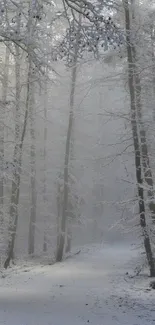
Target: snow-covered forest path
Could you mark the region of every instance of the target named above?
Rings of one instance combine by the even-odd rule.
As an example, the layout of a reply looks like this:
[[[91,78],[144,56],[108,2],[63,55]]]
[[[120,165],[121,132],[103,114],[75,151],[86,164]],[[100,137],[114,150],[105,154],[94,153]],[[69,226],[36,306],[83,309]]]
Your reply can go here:
[[[114,247],[96,247],[94,246],[71,258],[60,264],[56,264],[52,266],[42,266],[16,267],[7,271],[6,276],[3,275],[0,280],[0,324],[13,325],[82,325],[86,324],[103,325],[130,325],[155,324],[155,290],[149,291],[149,279],[142,279],[129,279],[125,274],[129,270],[133,264],[137,253],[130,248]]]

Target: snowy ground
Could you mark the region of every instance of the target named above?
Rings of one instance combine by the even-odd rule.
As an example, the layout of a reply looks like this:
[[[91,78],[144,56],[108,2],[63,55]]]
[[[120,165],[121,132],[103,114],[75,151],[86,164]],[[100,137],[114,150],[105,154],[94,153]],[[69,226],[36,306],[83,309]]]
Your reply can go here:
[[[85,248],[82,253],[71,258],[60,264],[56,264],[52,266],[42,266],[16,267],[5,272],[0,279],[0,324],[13,325],[82,325],[86,324],[103,325],[140,325],[155,324],[155,290],[149,290],[149,279],[142,277],[135,279],[129,279],[125,274],[134,262],[137,252],[125,247],[94,247],[90,249]]]

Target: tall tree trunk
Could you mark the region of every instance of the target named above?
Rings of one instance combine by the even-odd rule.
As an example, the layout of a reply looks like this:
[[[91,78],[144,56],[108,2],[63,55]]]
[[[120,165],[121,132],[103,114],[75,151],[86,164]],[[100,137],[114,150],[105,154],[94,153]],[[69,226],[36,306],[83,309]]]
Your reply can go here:
[[[3,178],[4,162],[4,128],[5,114],[5,110],[7,102],[8,83],[9,65],[9,60],[10,52],[7,46],[6,48],[5,59],[3,76],[2,85],[2,101],[1,105],[0,130],[0,223],[1,229],[2,231],[3,223],[3,208],[4,190]]]
[[[155,28],[154,21],[151,25],[150,31],[151,39],[151,46],[152,62],[152,72],[153,76],[152,80],[153,88],[154,98],[155,96]],[[153,109],[153,119],[155,122],[155,106]]]
[[[69,190],[68,186],[69,174],[69,159],[70,155],[71,135],[72,131],[73,115],[74,102],[75,92],[75,86],[77,70],[77,66],[75,62],[72,72],[72,84],[70,98],[70,106],[69,119],[67,135],[66,144],[65,156],[64,169],[64,191],[63,206],[62,210],[61,227],[59,237],[59,244],[58,246],[56,260],[58,261],[62,261],[65,243],[66,228],[68,216],[68,194]]]
[[[73,212],[74,207],[76,209],[74,206],[73,208],[72,202],[68,203],[68,209],[69,211],[67,223],[66,236],[66,250],[65,248],[66,253],[69,253],[71,251],[72,233],[72,216],[74,212]],[[72,124],[71,137],[70,142],[71,140],[70,147],[70,167],[69,169],[71,174],[73,169],[74,163],[74,141],[73,137],[74,121],[74,115],[72,118]],[[73,96],[75,96],[75,90],[72,91],[72,87],[76,87],[76,82],[77,74],[75,74],[75,79],[74,83],[71,84],[71,95],[73,92]],[[70,186],[70,200],[72,201],[71,187],[71,183]],[[73,97],[73,104],[74,102],[75,101]],[[74,110],[74,107],[73,108]]]
[[[31,59],[31,55],[28,55],[29,63],[29,71],[28,73],[29,77],[27,81],[28,106],[28,112],[30,112],[30,124],[31,146],[31,151],[30,155],[31,159],[31,199],[30,216],[29,227],[28,248],[28,253],[32,255],[34,252],[35,238],[35,234],[36,212],[36,168],[35,163],[36,163],[35,132],[35,128],[34,107],[34,82],[32,73],[33,69],[33,64]],[[32,0],[29,0],[29,7],[28,24],[27,22],[28,28],[28,33],[30,37],[33,37],[36,22],[34,19],[34,12],[36,3]],[[31,43],[27,48],[28,52],[32,53],[31,52]]]
[[[151,216],[154,223],[155,221],[155,213],[154,192],[154,187],[153,176],[150,163],[148,148],[147,142],[147,138],[144,124],[142,114],[141,90],[141,83],[139,75],[139,73],[137,65],[138,64],[137,59],[136,47],[133,43],[132,46],[133,66],[134,81],[135,83],[136,107],[140,134],[141,148],[142,162],[144,177],[145,181],[148,186],[147,195],[148,195],[149,203],[149,207],[151,214]],[[135,21],[134,6],[134,0],[131,0],[132,10],[132,18],[133,22]]]
[[[134,68],[135,82],[136,104],[137,108],[137,113],[140,133],[141,145],[142,164],[143,168],[144,177],[145,181],[148,186],[147,194],[149,201],[149,208],[151,213],[152,221],[155,222],[155,212],[154,193],[154,187],[153,176],[150,164],[149,154],[148,149],[147,140],[145,128],[143,121],[142,114],[141,94],[141,85],[140,80],[138,74],[138,70],[137,72]]]
[[[30,82],[30,68],[29,68],[27,84],[27,93],[26,106],[23,127],[22,132],[20,137],[20,73],[19,56],[16,56],[16,116],[15,137],[15,141],[16,139],[13,157],[13,163],[15,167],[14,170],[13,174],[12,187],[11,195],[10,210],[10,221],[9,232],[10,236],[9,240],[7,253],[7,257],[5,261],[4,266],[6,269],[9,265],[12,258],[13,260],[14,249],[18,219],[18,209],[20,189],[21,168],[22,164],[22,157],[24,140],[26,132],[28,116],[29,102],[29,96],[30,90],[29,92]],[[19,52],[19,48],[17,47],[16,49],[18,54]]]
[[[59,248],[60,234],[61,225],[62,209],[62,199],[61,184],[59,184],[59,180],[58,178],[57,191],[57,239],[56,254],[56,256]]]
[[[30,160],[31,166],[31,195],[30,212],[29,231],[28,248],[28,252],[31,256],[32,255],[34,254],[35,244],[35,234],[36,214],[36,202],[37,198],[36,189],[36,147],[35,128],[35,111],[34,104],[35,106],[34,97],[34,83],[31,78],[31,83],[29,89],[30,92],[29,97],[30,126],[31,144]],[[30,67],[31,69],[31,64]],[[31,70],[30,73],[31,75]]]
[[[68,221],[68,204],[69,184],[68,185],[69,177],[69,167],[70,155],[71,143],[71,139],[73,120],[74,101],[75,99],[75,90],[77,75],[77,69],[78,51],[79,41],[81,26],[81,14],[79,14],[79,23],[76,38],[76,42],[74,50],[73,64],[71,82],[70,104],[69,107],[69,118],[67,134],[66,143],[65,155],[64,170],[64,186],[62,214],[61,223],[60,221],[61,226],[58,240],[58,244],[56,257],[56,261],[60,262],[62,260],[65,246],[66,228]]]
[[[47,187],[46,172],[47,168],[46,168],[47,150],[47,97],[48,93],[47,92],[47,80],[45,80],[45,84],[44,101],[44,154],[43,152],[44,158],[44,172],[43,189],[43,193],[44,207],[44,211],[48,210],[47,209]],[[47,223],[47,218],[45,215],[44,220],[44,231],[43,248],[43,252],[47,252],[47,226],[46,221]],[[47,70],[46,72],[46,78],[47,76]]]
[[[150,272],[150,276],[155,276],[155,266],[149,235],[147,229],[146,221],[145,208],[144,198],[143,181],[142,176],[141,159],[140,142],[138,128],[136,108],[136,101],[134,85],[134,63],[132,49],[131,36],[131,32],[130,13],[128,0],[123,0],[125,15],[126,40],[127,48],[128,70],[128,82],[130,95],[131,109],[131,123],[133,138],[135,157],[136,178],[137,182],[138,197],[139,205],[140,223],[144,240],[144,245],[149,266]]]

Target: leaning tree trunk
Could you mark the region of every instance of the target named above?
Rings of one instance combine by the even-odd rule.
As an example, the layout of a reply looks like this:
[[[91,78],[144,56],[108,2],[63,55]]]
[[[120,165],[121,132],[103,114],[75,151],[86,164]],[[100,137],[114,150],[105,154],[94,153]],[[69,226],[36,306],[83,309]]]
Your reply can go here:
[[[1,122],[0,125],[0,221],[1,231],[3,226],[3,221],[4,217],[3,213],[4,187],[3,180],[4,160],[4,131],[5,115],[5,111],[7,103],[8,82],[9,64],[9,60],[10,52],[8,48],[9,47],[6,47],[5,60],[4,67],[4,71],[2,83],[2,95],[0,121]]]
[[[36,189],[36,148],[35,127],[35,111],[34,104],[35,106],[34,97],[34,82],[31,77],[30,83],[30,87],[28,87],[30,93],[29,94],[29,98],[30,126],[31,146],[30,154],[31,174],[31,194],[30,213],[29,230],[28,247],[28,251],[29,255],[33,255],[34,254],[35,242],[35,234],[36,214],[36,202],[37,198]],[[29,68],[32,69],[31,64],[30,64]],[[29,73],[30,73],[31,76],[31,70]]]
[[[134,83],[134,63],[132,51],[131,34],[130,12],[128,0],[123,1],[125,13],[126,42],[127,46],[128,71],[128,83],[130,95],[131,111],[131,123],[133,139],[134,148],[135,156],[135,161],[136,175],[138,195],[139,209],[140,219],[140,223],[142,230],[143,237],[145,250],[150,271],[150,276],[155,276],[155,265],[153,257],[151,245],[149,236],[146,223],[145,206],[144,197],[143,182],[142,175],[141,160],[140,141],[138,129],[137,117],[136,108],[136,101]]]
[[[27,86],[28,84],[27,93],[26,106],[23,127],[22,132],[20,138],[20,66],[18,66],[19,61],[19,57],[17,55],[16,60],[17,60],[16,73],[16,122],[15,133],[16,141],[15,145],[13,158],[14,170],[13,175],[11,195],[10,210],[10,221],[9,232],[10,236],[9,240],[7,253],[7,257],[5,261],[4,266],[6,269],[9,265],[12,258],[13,260],[14,249],[18,219],[18,207],[19,203],[20,185],[22,158],[24,140],[26,132],[28,116],[29,100],[30,75],[28,71],[28,77]],[[18,47],[16,51],[19,51]]]

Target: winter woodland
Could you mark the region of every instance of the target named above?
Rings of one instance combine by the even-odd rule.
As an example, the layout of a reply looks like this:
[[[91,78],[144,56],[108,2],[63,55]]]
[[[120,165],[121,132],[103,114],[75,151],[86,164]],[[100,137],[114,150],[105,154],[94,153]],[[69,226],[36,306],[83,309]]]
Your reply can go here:
[[[147,276],[155,277],[155,117],[155,2],[148,0],[0,0],[0,7],[0,268],[4,277],[9,268],[13,269],[22,264],[51,264],[50,268],[54,273],[54,267],[58,268],[57,263],[81,251],[80,247],[89,247],[89,245],[133,245],[138,252],[131,270],[138,275],[146,268]],[[61,325],[60,321],[46,324]],[[125,260],[131,255],[127,249]],[[109,253],[113,261],[115,253]],[[117,324],[108,322],[104,325]]]

